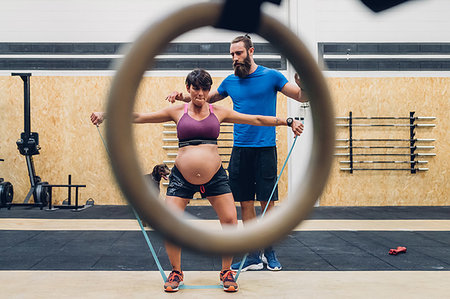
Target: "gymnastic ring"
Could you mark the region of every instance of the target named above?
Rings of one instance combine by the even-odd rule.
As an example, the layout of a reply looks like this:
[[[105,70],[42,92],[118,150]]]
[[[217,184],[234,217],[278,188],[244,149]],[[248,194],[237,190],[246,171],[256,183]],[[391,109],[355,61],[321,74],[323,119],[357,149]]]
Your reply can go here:
[[[148,28],[134,43],[123,60],[113,80],[109,96],[107,113],[109,121],[106,123],[107,139],[112,167],[119,185],[125,196],[143,219],[149,223],[152,228],[174,243],[197,251],[214,254],[227,255],[249,252],[266,247],[282,239],[307,217],[326,183],[331,165],[334,142],[334,117],[330,97],[326,83],[315,61],[301,41],[286,27],[268,15],[262,13],[260,29],[256,33],[270,42],[290,61],[302,79],[310,99],[314,129],[312,155],[308,165],[306,179],[296,187],[295,196],[286,200],[272,212],[267,214],[264,219],[246,224],[245,228],[216,230],[206,230],[184,219],[178,214],[166,208],[164,202],[159,199],[156,189],[145,183],[137,158],[131,126],[131,122],[136,93],[143,75],[149,66],[153,65],[155,56],[163,52],[168,43],[178,36],[193,29],[216,24],[224,4],[207,2],[189,6],[171,14]]]

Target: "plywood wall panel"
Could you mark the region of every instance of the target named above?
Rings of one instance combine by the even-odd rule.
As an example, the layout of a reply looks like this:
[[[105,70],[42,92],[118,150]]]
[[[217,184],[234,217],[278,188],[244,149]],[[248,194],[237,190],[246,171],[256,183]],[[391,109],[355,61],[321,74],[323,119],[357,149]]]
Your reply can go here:
[[[417,123],[433,123],[437,126],[433,128],[420,127],[415,130],[417,138],[436,138],[434,143],[417,143],[417,145],[434,145],[436,149],[420,149],[415,152],[428,153],[436,153],[436,157],[419,157],[419,160],[427,160],[428,164],[419,167],[428,167],[430,171],[413,174],[407,171],[356,171],[352,174],[339,170],[340,167],[349,167],[338,162],[349,158],[336,157],[333,166],[328,184],[321,198],[320,204],[334,206],[372,206],[395,205],[449,205],[450,183],[446,176],[450,169],[448,152],[450,152],[448,116],[450,109],[450,78],[329,78],[328,82],[332,94],[337,116],[347,116],[349,111],[353,111],[353,116],[409,116],[409,111],[416,111],[415,116],[434,116],[438,118],[433,121],[422,120]],[[409,129],[385,127],[361,127],[353,129],[353,138],[409,138]],[[408,149],[368,149],[354,150],[360,153],[408,153]],[[367,157],[363,156],[353,158],[360,160],[408,160],[409,156],[401,157]],[[355,142],[354,145],[395,145],[408,146],[408,142],[387,142],[371,143]],[[392,121],[384,120],[380,121],[354,120],[354,123],[398,123],[407,124],[408,120],[404,121],[396,120]],[[348,128],[341,127],[337,129],[337,138],[348,138]],[[336,153],[344,153],[349,151],[344,149],[337,149]],[[348,145],[343,142],[337,142],[337,145]],[[391,164],[392,167],[402,167],[397,164]],[[379,163],[380,168],[386,166]],[[337,123],[346,123],[341,120]]]
[[[88,187],[80,189],[80,198],[83,203],[89,198],[93,198],[97,204],[124,204],[125,202],[114,180],[103,144],[96,127],[91,124],[89,118],[92,111],[105,111],[107,93],[111,83],[111,77],[101,77],[31,76],[31,112],[32,130],[39,133],[41,149],[40,155],[34,156],[36,172],[44,180],[54,184],[66,184],[70,173],[74,184],[84,184]],[[15,143],[23,129],[23,81],[18,77],[0,77],[0,109],[1,123],[0,158],[4,158],[5,162],[0,163],[0,176],[13,183],[15,192],[14,202],[22,202],[30,187],[25,160],[18,152]],[[133,133],[136,142],[135,146],[143,173],[151,173],[153,166],[169,159],[166,154],[171,151],[162,149],[164,136],[162,124],[133,125]],[[145,77],[142,82],[138,91],[135,110],[144,112],[155,111],[171,105],[164,99],[171,90],[186,91],[183,77]],[[286,128],[278,128],[279,170],[286,155]],[[54,188],[53,197],[58,204],[67,198],[67,189]],[[287,175],[280,181],[280,194],[283,198],[287,191]],[[278,106],[281,115],[286,116],[286,101],[283,97]],[[232,106],[230,100],[224,100],[220,105]],[[223,78],[214,78],[215,89]],[[104,125],[100,125],[99,131],[105,137]],[[165,193],[166,187],[161,185],[161,195]]]
[[[420,158],[430,162],[420,167],[428,167],[430,171],[414,174],[396,171],[372,171],[351,173],[340,171],[342,157],[335,157],[329,181],[321,197],[320,205],[333,206],[428,205],[449,205],[450,184],[448,178],[450,167],[448,154],[450,150],[449,135],[450,127],[447,120],[450,109],[449,78],[328,78],[337,116],[347,116],[351,110],[354,116],[408,116],[410,111],[416,111],[417,116],[436,116],[436,128],[416,128],[417,138],[435,138],[435,150],[420,150],[420,152],[435,152],[438,156]],[[83,202],[92,197],[97,204],[125,204],[124,200],[113,178],[102,141],[95,126],[89,123],[90,112],[105,110],[106,97],[112,77],[45,77],[31,76],[32,130],[40,133],[41,154],[34,157],[37,174],[50,183],[66,184],[68,174],[72,174],[72,183],[86,184],[87,188],[80,189],[80,197]],[[0,176],[13,183],[15,191],[15,202],[22,202],[29,189],[25,158],[18,153],[15,143],[23,129],[23,81],[17,77],[0,77],[0,137],[0,157],[6,160],[0,163]],[[154,165],[168,159],[168,150],[162,150],[163,124],[133,125],[137,154],[143,173],[150,173]],[[135,111],[153,111],[171,105],[163,99],[171,90],[185,90],[183,77],[146,77],[139,88]],[[409,138],[409,131],[390,128],[362,128],[353,129],[354,138]],[[280,171],[287,154],[287,127],[278,127],[277,132],[279,161],[277,166]],[[287,193],[287,171],[284,172],[279,185],[280,198],[284,198]],[[279,117],[286,117],[286,98],[280,95],[277,108]],[[59,203],[67,197],[66,190],[55,190],[54,197]],[[348,129],[340,126],[337,130],[337,138],[348,138]],[[400,152],[403,150],[377,149],[377,153]],[[231,101],[227,100],[219,104],[231,107]],[[216,88],[222,78],[214,78]],[[104,125],[98,129],[104,136]],[[346,149],[339,149],[335,152],[345,153]],[[362,148],[359,152],[369,152]],[[406,143],[395,143],[402,146]],[[371,160],[375,157],[364,157]],[[162,187],[162,195],[166,189]]]

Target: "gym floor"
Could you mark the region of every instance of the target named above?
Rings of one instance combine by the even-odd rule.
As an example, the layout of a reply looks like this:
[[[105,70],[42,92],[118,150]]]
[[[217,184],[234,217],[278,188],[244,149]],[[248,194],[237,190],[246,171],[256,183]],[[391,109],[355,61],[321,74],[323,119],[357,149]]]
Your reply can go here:
[[[241,288],[237,294],[226,294],[220,289],[184,289],[175,294],[165,294],[162,287],[163,281],[132,211],[127,206],[95,206],[79,212],[65,210],[47,211],[36,208],[16,207],[0,210],[0,264],[1,298],[122,298],[126,297],[153,298],[172,296],[183,298],[204,298],[234,296],[250,298],[272,297],[285,298],[377,298],[393,297],[424,298],[448,298],[450,275],[450,207],[319,207],[314,209],[312,215],[275,247],[284,270],[275,273],[267,270],[241,273],[238,282]],[[186,285],[217,285],[221,259],[184,250],[182,260]],[[162,238],[155,232],[148,228],[147,233],[167,274],[170,269]],[[187,211],[205,223],[219,224],[211,207],[188,207]],[[408,252],[389,256],[389,249],[405,246]]]

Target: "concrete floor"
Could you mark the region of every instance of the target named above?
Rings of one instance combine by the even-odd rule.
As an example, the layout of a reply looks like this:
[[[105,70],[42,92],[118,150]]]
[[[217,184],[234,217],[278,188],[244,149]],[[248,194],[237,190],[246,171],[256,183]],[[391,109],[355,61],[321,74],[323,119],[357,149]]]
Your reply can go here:
[[[450,272],[422,271],[350,271],[346,272],[326,271],[281,271],[276,273],[264,271],[243,272],[239,279],[240,292],[230,294],[224,292],[220,289],[185,289],[173,294],[168,294],[162,291],[162,280],[159,272],[153,271],[0,271],[1,291],[0,298],[96,298],[238,298],[319,298],[323,299],[350,298],[448,298],[450,289]],[[191,285],[213,285],[218,283],[218,272],[208,271],[185,272],[185,283]]]
[[[239,293],[227,294],[219,288],[209,289],[184,289],[174,294],[165,294],[162,287],[163,280],[151,256],[136,220],[132,220],[132,214],[122,207],[100,207],[76,213],[68,211],[48,212],[35,209],[24,209],[0,210],[0,298],[163,298],[171,296],[178,298],[228,298],[232,297],[247,298],[449,298],[450,284],[450,215],[448,207],[414,208],[354,208],[316,209],[310,220],[305,221],[283,241],[275,246],[280,260],[285,268],[280,272],[265,271],[242,272],[238,281],[240,288]],[[183,254],[183,264],[186,284],[192,286],[217,286],[219,281],[220,257],[211,257],[185,250]],[[163,268],[168,271],[170,267],[164,251],[163,240],[149,228],[147,232],[155,248]],[[202,218],[196,222],[209,227],[219,227],[210,208],[195,207],[193,214]],[[388,255],[388,250],[396,246],[407,246],[408,252],[397,256]]]

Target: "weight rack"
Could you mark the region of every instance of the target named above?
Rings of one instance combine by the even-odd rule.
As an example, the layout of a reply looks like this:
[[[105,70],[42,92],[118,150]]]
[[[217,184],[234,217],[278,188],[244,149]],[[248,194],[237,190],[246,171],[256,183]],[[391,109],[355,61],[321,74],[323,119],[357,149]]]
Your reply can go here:
[[[416,128],[431,127],[435,127],[435,124],[429,123],[426,124],[416,123],[417,120],[435,120],[435,117],[420,117],[414,116],[415,112],[413,111],[409,113],[409,117],[400,117],[380,116],[372,117],[362,116],[354,117],[351,110],[348,117],[336,117],[337,120],[345,120],[349,122],[345,124],[336,124],[337,127],[347,127],[349,138],[341,139],[336,139],[337,142],[345,142],[349,145],[338,145],[335,149],[348,149],[348,153],[335,153],[335,156],[343,156],[348,157],[348,160],[340,161],[340,163],[349,165],[349,167],[341,167],[340,171],[348,171],[351,173],[355,171],[409,171],[413,174],[419,171],[427,171],[430,169],[423,167],[418,167],[419,164],[425,164],[429,162],[425,160],[415,160],[419,157],[432,156],[436,156],[436,153],[430,153],[416,152],[420,150],[436,149],[434,145],[417,145],[418,142],[434,142],[436,139],[426,139],[416,138]],[[392,127],[409,128],[409,139],[395,138],[353,138],[353,127]],[[355,153],[354,149],[407,149],[409,153]],[[355,160],[355,156],[407,156],[410,160]],[[354,123],[354,120],[409,120],[409,124],[386,123],[380,124],[368,124]],[[410,144],[401,146],[393,145],[354,145],[355,142],[407,142]],[[355,164],[369,164],[373,165],[380,164],[389,164],[398,165],[409,164],[409,168],[381,167],[355,167]]]

